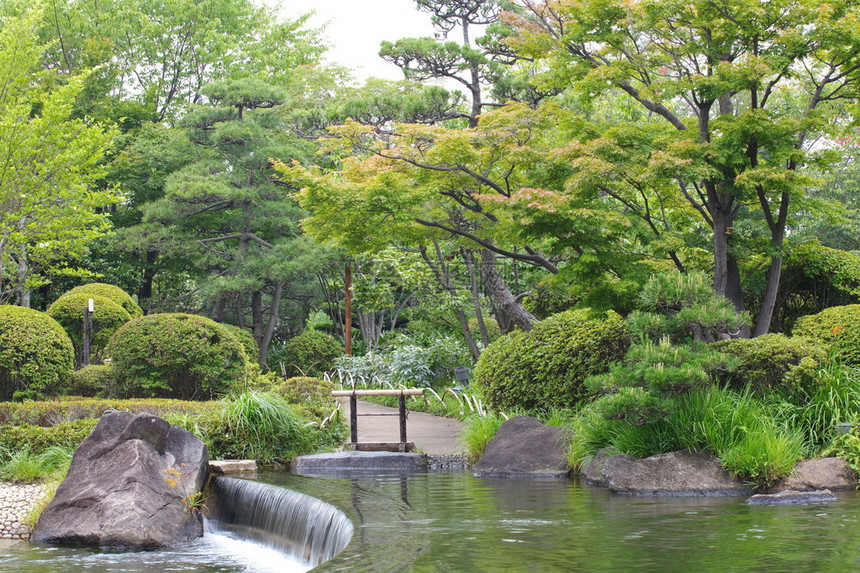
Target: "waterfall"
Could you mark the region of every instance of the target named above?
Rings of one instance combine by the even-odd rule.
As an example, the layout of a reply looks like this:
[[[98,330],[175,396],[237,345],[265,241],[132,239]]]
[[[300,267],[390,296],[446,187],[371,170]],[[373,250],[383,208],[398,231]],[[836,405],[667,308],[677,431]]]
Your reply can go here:
[[[257,540],[306,562],[313,567],[327,561],[346,547],[353,535],[353,524],[345,514],[333,506],[318,499],[284,488],[247,480],[224,477],[217,477],[212,482],[209,503],[209,527],[216,531],[221,530],[227,531],[240,538]]]

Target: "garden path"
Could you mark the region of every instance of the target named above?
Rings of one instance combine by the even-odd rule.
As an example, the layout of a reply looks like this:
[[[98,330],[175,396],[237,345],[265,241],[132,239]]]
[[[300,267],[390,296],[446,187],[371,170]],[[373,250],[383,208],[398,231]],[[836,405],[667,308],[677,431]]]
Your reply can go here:
[[[415,443],[416,448],[429,455],[454,455],[463,453],[464,449],[459,438],[464,426],[462,422],[453,418],[441,417],[421,412],[409,411],[407,418],[407,441]],[[399,424],[398,409],[383,406],[368,402],[358,401],[358,442],[397,442],[399,438]],[[343,404],[343,412],[349,421],[349,400],[344,399]],[[392,416],[361,416],[369,413],[375,414],[382,413],[396,414]]]

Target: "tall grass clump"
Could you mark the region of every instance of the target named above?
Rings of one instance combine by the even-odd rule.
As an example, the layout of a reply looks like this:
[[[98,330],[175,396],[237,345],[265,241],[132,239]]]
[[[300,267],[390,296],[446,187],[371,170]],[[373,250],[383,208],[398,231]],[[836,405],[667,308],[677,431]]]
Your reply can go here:
[[[596,452],[623,453],[640,458],[681,449],[708,451],[720,459],[725,469],[734,476],[754,482],[765,488],[790,472],[794,464],[802,457],[803,439],[800,432],[786,427],[769,415],[767,406],[750,391],[739,392],[719,387],[692,389],[673,400],[659,419],[637,425],[626,419],[612,416],[612,402],[623,398],[624,392],[599,399],[580,413],[574,425],[574,435],[568,454],[568,462],[575,468],[582,467]],[[628,388],[627,392],[640,391]]]
[[[272,393],[252,391],[225,398],[222,419],[226,432],[225,436],[209,436],[216,442],[223,442],[219,451],[241,458],[249,458],[265,463],[287,461],[296,454],[305,453],[312,448],[313,436],[307,422],[298,416],[284,399]]]
[[[483,454],[486,448],[492,440],[500,427],[505,420],[501,415],[490,413],[484,416],[476,415],[469,416],[465,421],[465,426],[461,435],[461,439],[466,449],[466,455],[469,461],[473,463],[477,461]]]
[[[69,468],[73,453],[71,448],[60,446],[51,446],[41,453],[35,454],[28,448],[21,449],[7,456],[4,462],[0,464],[0,479],[15,482],[26,482],[62,480]]]

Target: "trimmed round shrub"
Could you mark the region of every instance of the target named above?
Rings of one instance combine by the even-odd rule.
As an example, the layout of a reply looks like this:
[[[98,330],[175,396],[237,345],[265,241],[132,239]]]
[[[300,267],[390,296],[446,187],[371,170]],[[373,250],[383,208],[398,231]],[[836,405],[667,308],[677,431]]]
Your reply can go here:
[[[731,377],[734,385],[739,387],[748,386],[759,392],[773,389],[794,391],[803,389],[804,381],[802,371],[815,370],[828,358],[828,345],[810,337],[789,337],[777,333],[765,335],[750,339],[737,339],[721,341],[713,344],[712,348],[738,358],[739,364],[732,370]]]
[[[111,397],[115,392],[115,376],[113,366],[109,365],[90,364],[72,373],[69,380],[68,384],[65,389],[65,395],[87,397]]]
[[[83,314],[91,298],[94,302],[94,311],[92,315],[92,331],[90,335],[90,354],[89,361],[93,363],[101,362],[104,357],[104,350],[108,342],[117,329],[132,319],[131,315],[121,306],[111,299],[97,294],[79,292],[62,296],[48,308],[47,314],[59,322],[70,338],[75,350],[76,366],[80,367],[83,363],[83,349],[84,345],[83,328]]]
[[[560,313],[538,322],[530,332],[516,331],[502,337],[483,352],[473,372],[474,384],[492,407],[502,410],[520,408],[529,410],[574,406],[588,394],[583,383],[588,376],[605,372],[611,363],[622,359],[630,343],[625,323],[622,317],[613,311],[602,313],[593,312],[589,309],[576,309]]]
[[[94,295],[102,296],[111,300],[125,309],[133,319],[143,316],[143,311],[130,295],[120,288],[106,283],[91,283],[73,288],[62,296],[84,293],[90,298]]]
[[[0,309],[0,402],[14,398],[39,397],[52,394],[65,384],[72,371],[74,362],[74,351],[71,340],[58,322],[46,314],[32,309],[14,306],[2,305]]]
[[[259,355],[259,347],[252,333],[247,330],[231,324],[220,323],[222,327],[230,331],[242,345],[246,353],[249,362],[257,362]]]
[[[855,304],[828,308],[817,314],[804,316],[798,319],[792,334],[796,336],[809,336],[830,344],[838,359],[850,365],[860,365],[860,304]]]
[[[202,316],[182,313],[166,313],[149,315],[135,319],[121,327],[110,340],[107,349],[116,373],[118,395],[124,397],[160,397],[191,400],[202,400],[220,396],[241,385],[247,373],[247,358],[241,344],[231,332],[218,323]]]
[[[288,340],[284,345],[281,360],[284,364],[288,374],[304,376],[317,376],[332,368],[334,360],[345,352],[342,344],[333,336],[311,329],[306,329],[301,334]]]
[[[289,402],[293,403],[312,402],[324,402],[332,400],[331,391],[334,391],[334,383],[320,378],[301,376],[287,379],[279,386],[277,390],[279,394]]]

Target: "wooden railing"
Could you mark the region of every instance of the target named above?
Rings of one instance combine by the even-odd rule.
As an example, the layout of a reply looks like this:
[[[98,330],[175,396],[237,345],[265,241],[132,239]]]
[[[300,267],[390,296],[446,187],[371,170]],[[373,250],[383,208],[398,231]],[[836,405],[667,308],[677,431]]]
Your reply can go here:
[[[420,388],[410,389],[347,390],[332,391],[332,397],[348,397],[350,401],[350,417],[351,441],[348,445],[352,448],[359,451],[392,451],[407,452],[414,449],[414,443],[407,442],[406,422],[407,414],[405,400],[406,396],[418,396],[424,394],[424,389]],[[400,442],[370,442],[358,443],[358,427],[357,418],[359,416],[399,416],[400,428]],[[358,414],[358,398],[365,396],[398,396],[399,413],[374,413]]]

